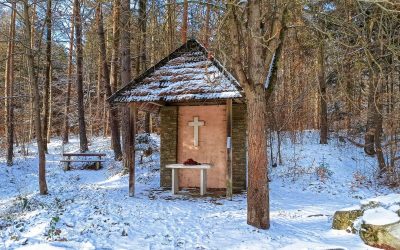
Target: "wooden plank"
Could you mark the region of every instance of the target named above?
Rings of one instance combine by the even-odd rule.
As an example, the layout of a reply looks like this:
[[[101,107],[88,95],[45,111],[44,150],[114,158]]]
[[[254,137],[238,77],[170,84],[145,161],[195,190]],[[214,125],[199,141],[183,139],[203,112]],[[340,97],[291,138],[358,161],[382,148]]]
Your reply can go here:
[[[134,196],[135,188],[135,146],[136,124],[136,103],[132,103],[129,107],[129,122],[128,126],[129,132],[128,134],[129,138],[129,155],[128,160],[129,174],[129,196],[132,197]]]
[[[227,130],[227,164],[226,185],[226,194],[227,198],[232,199],[232,195],[233,191],[232,192],[233,187],[232,178],[232,99],[228,99],[226,103],[226,110]]]
[[[92,159],[94,160],[60,160],[60,162],[105,162],[105,160],[98,160]]]
[[[161,101],[157,102],[148,102],[150,103],[157,106],[162,107],[160,106],[165,106],[166,105],[165,102]]]
[[[62,156],[84,156],[82,157],[89,156],[95,156],[102,157],[107,155],[103,153],[63,153]]]

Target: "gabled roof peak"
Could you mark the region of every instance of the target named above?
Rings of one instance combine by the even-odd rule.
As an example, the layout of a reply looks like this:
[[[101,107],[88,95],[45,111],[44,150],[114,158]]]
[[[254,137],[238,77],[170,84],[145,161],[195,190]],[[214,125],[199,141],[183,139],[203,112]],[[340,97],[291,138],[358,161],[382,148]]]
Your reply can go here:
[[[109,101],[113,103],[140,102],[155,102],[159,101],[166,102],[174,102],[194,100],[221,99],[242,98],[242,90],[239,84],[233,76],[223,67],[219,61],[212,57],[204,46],[195,39],[190,39],[170,54],[155,65],[147,70],[141,75],[125,86],[109,98]]]

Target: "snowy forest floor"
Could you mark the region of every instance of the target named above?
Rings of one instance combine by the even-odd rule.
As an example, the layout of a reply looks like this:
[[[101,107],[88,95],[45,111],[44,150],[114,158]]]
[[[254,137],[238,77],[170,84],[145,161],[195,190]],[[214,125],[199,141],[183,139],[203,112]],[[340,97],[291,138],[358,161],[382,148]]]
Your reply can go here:
[[[271,230],[258,230],[246,224],[246,194],[235,195],[231,201],[224,198],[208,197],[194,197],[187,195],[171,195],[170,191],[159,189],[159,154],[155,153],[136,166],[136,197],[128,197],[128,177],[121,174],[122,165],[112,159],[112,152],[109,148],[109,138],[93,138],[90,147],[90,151],[107,153],[106,161],[103,168],[97,171],[75,169],[65,172],[60,162],[62,148],[60,139],[52,139],[47,157],[47,181],[50,195],[44,196],[38,195],[38,180],[37,159],[34,152],[26,157],[17,154],[14,167],[6,167],[4,158],[0,158],[0,249],[184,249],[372,249],[363,243],[357,235],[331,229],[332,217],[336,210],[356,204],[362,199],[393,192],[376,184],[374,180],[375,166],[375,159],[365,156],[362,149],[335,139],[330,140],[329,145],[319,145],[317,132],[305,132],[296,137],[295,144],[288,134],[283,140],[282,148],[283,164],[270,169]],[[76,151],[79,147],[78,139],[74,138],[65,148],[66,152]]]

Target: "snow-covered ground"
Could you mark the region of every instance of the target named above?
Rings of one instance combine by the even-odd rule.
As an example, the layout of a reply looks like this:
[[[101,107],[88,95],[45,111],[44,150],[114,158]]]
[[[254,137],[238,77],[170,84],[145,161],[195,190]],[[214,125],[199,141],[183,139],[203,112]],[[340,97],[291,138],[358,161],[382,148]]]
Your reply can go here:
[[[97,138],[93,139],[90,146],[91,151],[107,153],[105,167],[98,171],[76,169],[65,172],[60,164],[61,141],[54,138],[49,146],[50,152],[47,156],[47,178],[49,195],[43,196],[38,194],[37,160],[34,155],[26,157],[17,156],[13,167],[6,167],[4,158],[0,158],[0,249],[190,249],[372,249],[363,243],[357,235],[331,229],[332,217],[336,210],[358,204],[362,199],[393,192],[378,186],[373,180],[375,160],[364,155],[363,151],[350,144],[331,140],[329,145],[319,145],[316,132],[305,132],[294,140],[288,134],[282,145],[283,164],[271,169],[270,177],[271,225],[270,230],[258,230],[246,224],[246,194],[235,195],[232,201],[223,198],[209,197],[202,198],[185,195],[171,195],[169,191],[159,188],[159,157],[158,152],[145,159],[136,169],[136,190],[135,197],[128,197],[128,176],[121,174],[121,164],[112,160],[112,153],[109,149],[109,139]],[[75,137],[64,151],[78,150],[78,141]]]

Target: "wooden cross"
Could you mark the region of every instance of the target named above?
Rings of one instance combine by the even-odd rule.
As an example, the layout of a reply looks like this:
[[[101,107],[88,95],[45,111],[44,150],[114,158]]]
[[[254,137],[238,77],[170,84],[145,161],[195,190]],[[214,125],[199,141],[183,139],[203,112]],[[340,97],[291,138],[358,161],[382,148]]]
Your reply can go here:
[[[194,117],[194,121],[193,122],[189,122],[188,124],[189,126],[193,126],[194,128],[194,146],[197,147],[199,143],[198,141],[199,139],[199,128],[200,126],[204,126],[204,121],[199,121],[199,117]]]

